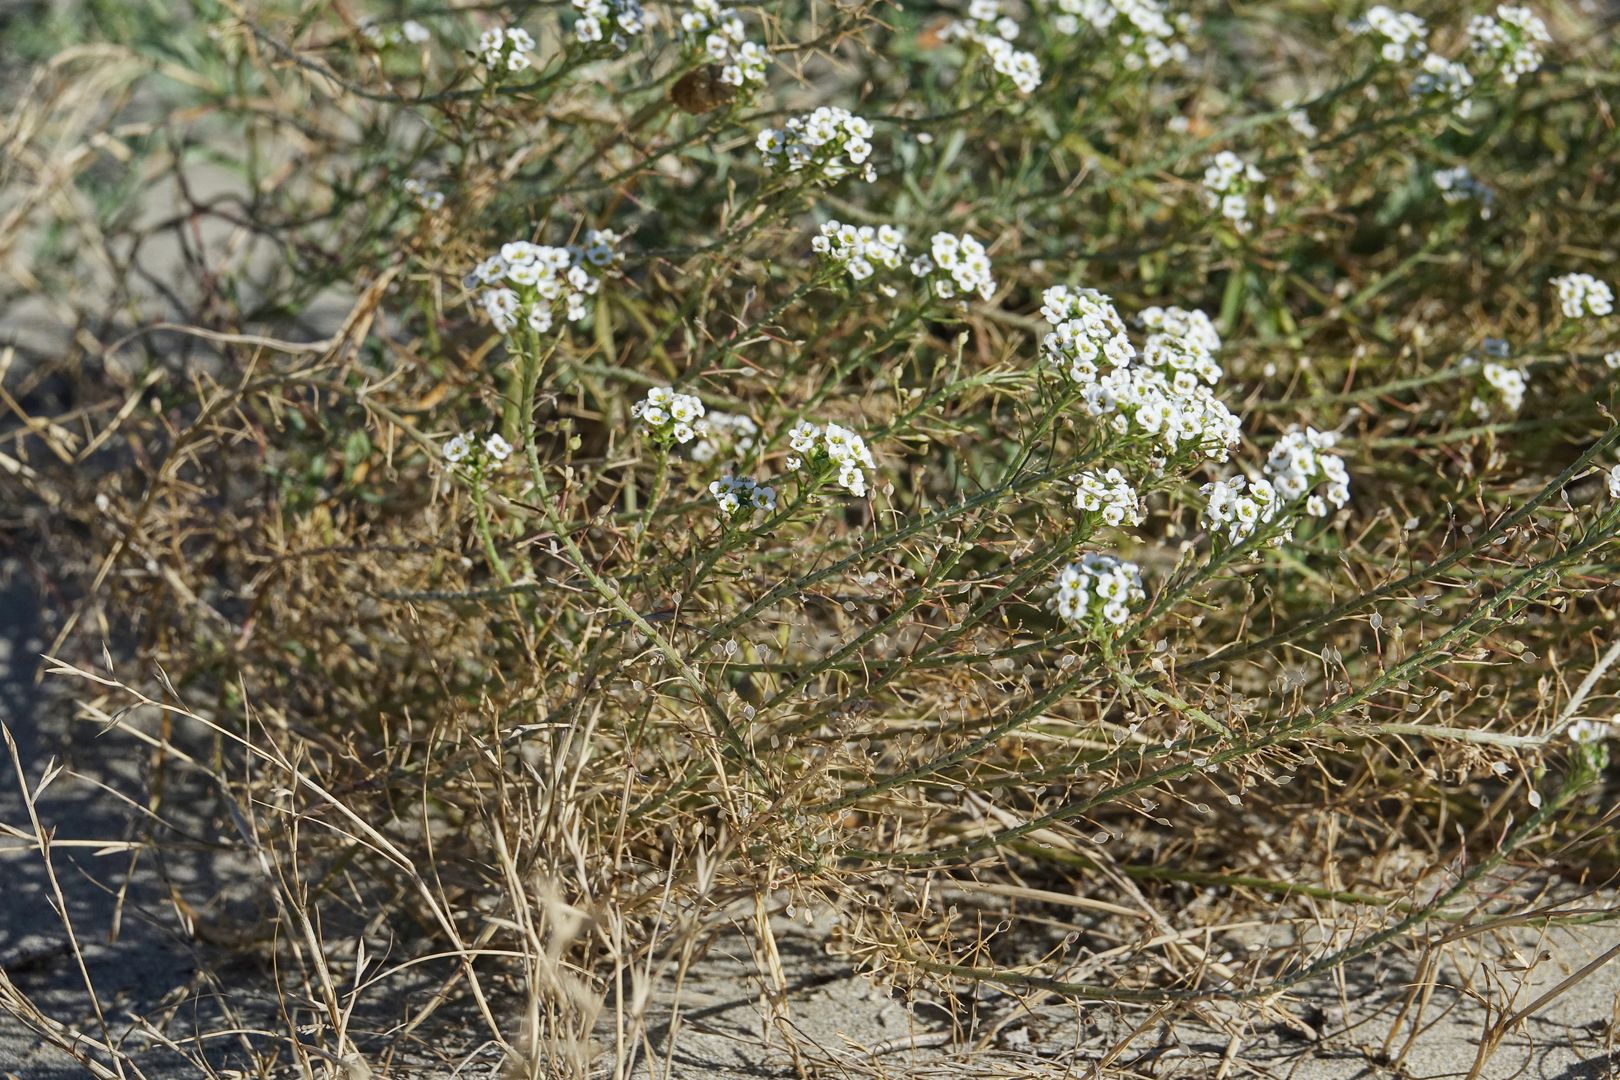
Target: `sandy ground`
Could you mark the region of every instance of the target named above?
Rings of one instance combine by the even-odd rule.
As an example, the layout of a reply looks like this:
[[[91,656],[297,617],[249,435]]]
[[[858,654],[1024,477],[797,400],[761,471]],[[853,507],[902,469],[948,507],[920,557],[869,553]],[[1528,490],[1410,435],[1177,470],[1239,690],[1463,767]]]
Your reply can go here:
[[[775,1009],[745,940],[721,941],[705,955],[683,987],[673,1038],[666,1003],[654,1014],[652,1075],[686,1078],[845,1077],[1082,1077],[1102,1066],[1111,1074],[1155,1077],[1426,1078],[1468,1075],[1486,1026],[1520,1010],[1620,942],[1620,925],[1492,932],[1442,954],[1427,999],[1401,1011],[1418,971],[1410,951],[1386,952],[1292,994],[1280,1014],[1214,1004],[1166,1015],[1009,996],[993,989],[964,987],[955,1001],[904,1004],[829,952],[822,927],[784,926],[783,963],[791,983]],[[70,703],[33,679],[50,620],[13,559],[0,572],[0,718],[17,740],[25,781],[35,789],[53,756],[73,769],[50,784],[37,806],[54,838],[53,865],[108,1028],[154,1080],[204,1075],[139,1029],[144,1016],[175,1040],[273,1013],[278,1004],[268,972],[196,939],[167,900],[173,891],[195,898],[252,889],[251,874],[201,821],[150,821],[147,780],[126,736],[70,724]],[[0,969],[55,1020],[93,1035],[101,1030],[70,949],[41,858],[13,835],[0,839]],[[1620,1076],[1620,968],[1620,962],[1601,966],[1514,1026],[1479,1075],[1574,1080]],[[431,1034],[433,1054],[402,1048],[376,1076],[494,1076],[500,1062],[457,1021]],[[68,1080],[89,1074],[17,1020],[0,1012],[0,1078]],[[0,766],[0,824],[33,834],[10,760]],[[170,841],[163,852],[108,851],[73,841],[133,841],[154,832]],[[397,1000],[382,1005],[370,1029],[383,1032],[419,994],[403,987]],[[1613,906],[1619,898],[1607,894],[1580,901],[1587,907]],[[229,1040],[214,1047],[222,1064],[230,1057]],[[188,805],[171,790],[163,806]],[[1277,945],[1256,935],[1251,950]]]

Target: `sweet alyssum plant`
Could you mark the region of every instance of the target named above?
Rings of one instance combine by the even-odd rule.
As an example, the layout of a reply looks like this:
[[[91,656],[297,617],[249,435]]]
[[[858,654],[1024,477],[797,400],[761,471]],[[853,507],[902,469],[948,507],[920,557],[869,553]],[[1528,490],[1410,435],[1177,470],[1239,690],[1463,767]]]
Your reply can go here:
[[[817,914],[835,950],[910,991],[961,979],[1133,1002],[1272,994],[1369,948],[1349,913],[1343,950],[1251,975],[1182,966],[1165,943],[1197,928],[1199,888],[1290,920],[1301,897],[1378,910],[1410,940],[1502,864],[1572,844],[1595,859],[1617,854],[1583,832],[1607,746],[1616,466],[1612,253],[1564,243],[1614,218],[1614,141],[1580,76],[1614,57],[1522,8],[1277,12],[1286,36],[1224,6],[1060,1],[1019,7],[976,1],[937,25],[921,10],[620,3],[422,12],[355,25],[316,7],[218,29],[215,111],[242,108],[225,88],[248,78],[278,104],[253,130],[325,146],[330,165],[258,187],[295,244],[276,288],[290,311],[310,302],[316,270],[362,310],[314,363],[249,354],[273,376],[220,383],[231,404],[185,414],[227,459],[261,447],[273,486],[233,505],[232,538],[174,573],[106,577],[89,603],[144,605],[152,658],[187,676],[198,717],[267,740],[395,848],[306,828],[277,853],[292,866],[342,866],[352,886],[308,899],[331,925],[361,906],[415,921],[422,958],[445,956],[503,1052],[532,1072],[631,1067],[638,1023],[619,982],[662,978],[718,929],[743,920],[768,954],[784,912]],[[1129,880],[1167,932],[1108,949],[1106,919],[1064,910],[1078,937],[1007,956],[986,946],[1003,919],[1034,938],[1056,915],[1035,901],[987,900],[973,883],[1011,874],[1104,901]],[[150,494],[102,493],[149,541],[225,527],[202,511],[211,463],[166,420],[138,415],[125,438],[170,441]],[[172,585],[205,576],[255,612],[253,627],[201,618]],[[302,1037],[345,1045],[344,1004],[364,992],[327,969],[332,1002]],[[1322,58],[1307,71],[1253,60],[1291,35]],[[274,804],[279,820],[322,811],[296,783]],[[273,774],[222,779],[257,809]],[[516,1022],[488,1004],[497,986],[525,1003]],[[1331,811],[1354,826],[1331,837],[1309,821]],[[1505,836],[1488,822],[1503,805],[1520,815]],[[1355,813],[1391,798],[1410,814]],[[1468,870],[1428,888],[1447,859]]]

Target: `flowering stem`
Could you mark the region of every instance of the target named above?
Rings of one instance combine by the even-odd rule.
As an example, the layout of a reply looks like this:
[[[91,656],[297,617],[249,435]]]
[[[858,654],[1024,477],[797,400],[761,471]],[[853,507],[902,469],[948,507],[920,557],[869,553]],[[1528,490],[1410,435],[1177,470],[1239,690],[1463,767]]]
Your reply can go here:
[[[476,527],[484,548],[487,560],[504,586],[510,587],[514,582],[494,542],[490,526],[490,522],[484,495],[482,478],[475,477],[471,485],[471,492],[476,514]]]

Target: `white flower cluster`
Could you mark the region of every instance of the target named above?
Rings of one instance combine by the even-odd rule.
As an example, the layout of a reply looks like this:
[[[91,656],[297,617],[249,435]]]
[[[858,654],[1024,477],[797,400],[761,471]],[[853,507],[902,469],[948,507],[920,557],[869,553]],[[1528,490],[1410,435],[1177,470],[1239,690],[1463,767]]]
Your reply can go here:
[[[1436,170],[1431,178],[1443,201],[1449,205],[1470,201],[1479,203],[1481,217],[1489,217],[1495,197],[1490,187],[1473,176],[1468,167],[1460,165],[1452,168]]]
[[[696,438],[703,427],[704,405],[697,397],[675,392],[671,387],[654,387],[649,389],[644,399],[631,406],[631,416],[642,422],[644,434],[665,445],[686,444]]]
[[[1222,347],[1221,337],[1206,313],[1201,310],[1152,306],[1139,313],[1138,322],[1151,332],[1145,341],[1143,353],[1144,362],[1150,366],[1170,368],[1173,380],[1176,372],[1189,371],[1212,386],[1225,374],[1215,357]]]
[[[876,468],[873,457],[861,436],[832,422],[820,427],[801,420],[789,431],[789,442],[794,454],[786,459],[787,468],[796,471],[807,468],[817,470],[830,465],[837,469],[837,484],[859,498],[867,493],[867,481],[864,469]]]
[[[1585,273],[1572,273],[1553,279],[1552,283],[1556,289],[1562,312],[1566,318],[1577,319],[1588,316],[1601,317],[1610,315],[1614,309],[1614,295],[1608,284]]]
[[[1306,514],[1324,518],[1332,508],[1343,507],[1349,500],[1349,477],[1340,457],[1324,452],[1335,444],[1336,436],[1309,428],[1291,430],[1276,442],[1264,467],[1265,477],[1238,476],[1204,485],[1201,491],[1207,502],[1200,519],[1212,532],[1224,530],[1229,541],[1235,545],[1254,535],[1264,524],[1286,522],[1292,510],[1290,506],[1303,498]],[[1292,534],[1289,526],[1272,538],[1272,543],[1281,543]],[[1320,484],[1325,486],[1322,494],[1312,491]]]
[[[958,39],[977,45],[985,51],[995,71],[1010,80],[1019,93],[1027,95],[1039,87],[1042,76],[1038,59],[1032,53],[1014,48],[1011,43],[1019,33],[1019,23],[1001,13],[1001,0],[971,0],[967,20],[957,20],[948,25],[941,36],[946,40]]]
[[[688,46],[689,52],[703,58],[706,62],[721,65],[721,81],[740,88],[750,83],[764,84],[770,59],[768,51],[758,43],[747,40],[746,29],[741,19],[733,9],[724,7],[716,0],[692,0],[689,8],[680,17],[681,38]]]
[[[1196,28],[1191,17],[1183,13],[1170,18],[1166,5],[1158,0],[1057,0],[1058,13],[1053,20],[1053,26],[1061,33],[1071,36],[1079,32],[1084,23],[1100,36],[1112,38],[1124,52],[1122,64],[1129,71],[1158,68],[1169,62],[1186,63],[1191,53],[1182,38]]]
[[[760,511],[771,512],[776,509],[777,499],[775,490],[748,477],[740,477],[727,474],[709,485],[709,490],[723,515],[730,521],[751,517]]]
[[[1277,494],[1285,501],[1291,502],[1304,497],[1306,513],[1322,518],[1329,513],[1329,505],[1339,509],[1348,503],[1350,495],[1348,474],[1341,458],[1326,452],[1336,444],[1336,434],[1307,427],[1291,429],[1274,444],[1265,466],[1265,471]],[[1312,491],[1319,483],[1324,485],[1324,494],[1317,494]]]
[[[691,447],[690,455],[693,460],[702,463],[713,460],[728,446],[737,456],[744,456],[756,446],[759,429],[756,423],[748,416],[721,412],[710,412],[694,426],[701,438]]]
[[[1571,742],[1578,745],[1592,745],[1620,735],[1620,724],[1613,720],[1590,718],[1581,718],[1576,720],[1565,729],[1565,733]]]
[[[1205,328],[1187,314],[1167,318],[1163,310],[1153,318],[1163,327],[1151,337],[1140,363],[1111,300],[1094,290],[1056,286],[1045,291],[1042,312],[1052,329],[1042,341],[1042,360],[1065,371],[1080,388],[1084,407],[1091,416],[1106,417],[1111,430],[1122,436],[1145,436],[1168,454],[1186,452],[1212,460],[1224,461],[1240,436],[1240,421],[1215,395],[1210,385],[1222,375],[1208,347],[1214,327]],[[1192,331],[1185,338],[1170,331],[1170,325],[1184,325]]]
[[[1246,232],[1250,227],[1250,196],[1260,189],[1266,178],[1256,166],[1246,162],[1230,151],[1222,151],[1211,159],[1204,175],[1203,181],[1206,204],[1212,209],[1217,210],[1240,232]],[[1272,197],[1268,194],[1263,196],[1262,207],[1268,213],[1274,212],[1275,206]]]
[[[1410,92],[1413,97],[1435,97],[1448,99],[1453,103],[1452,108],[1458,117],[1467,118],[1473,109],[1469,97],[1474,87],[1473,76],[1464,64],[1446,58],[1437,53],[1431,52],[1425,55],[1418,71],[1411,83]]]
[[[1505,83],[1514,86],[1522,76],[1538,70],[1542,62],[1542,46],[1550,44],[1552,40],[1545,23],[1527,7],[1503,4],[1498,6],[1494,15],[1481,14],[1473,16],[1467,29],[1473,51],[1483,57],[1497,69]]]
[[[1266,478],[1251,478],[1239,475],[1226,480],[1218,480],[1203,486],[1200,491],[1207,501],[1201,517],[1202,523],[1213,532],[1224,529],[1230,543],[1237,544],[1254,534],[1261,526],[1274,520],[1280,506],[1274,486]]]
[[[863,281],[871,277],[877,268],[897,271],[906,256],[903,234],[891,225],[873,226],[856,226],[830,220],[821,226],[820,235],[812,239],[812,248],[820,256],[846,271],[854,281]]]
[[[1529,378],[1523,370],[1492,360],[1482,364],[1480,375],[1483,385],[1482,390],[1494,394],[1499,400],[1503,409],[1509,413],[1517,413],[1522,406]],[[1493,411],[1490,402],[1481,394],[1476,394],[1469,406],[1471,410],[1480,419],[1487,419]]]
[[[1097,632],[1107,626],[1118,627],[1127,622],[1133,609],[1146,600],[1139,567],[1134,563],[1098,553],[1088,553],[1077,563],[1068,565],[1057,575],[1054,595],[1048,604],[1062,619],[1079,629]]]
[[[1102,472],[1089,470],[1074,477],[1076,488],[1075,506],[1081,511],[1099,514],[1105,523],[1115,527],[1141,525],[1144,519],[1137,491],[1117,468],[1110,468]]]
[[[535,41],[527,31],[520,28],[492,28],[481,35],[477,52],[483,60],[486,67],[493,72],[501,70],[516,72],[529,68],[532,63],[531,53],[535,50]]]
[[[400,43],[424,44],[430,41],[432,37],[431,32],[421,23],[413,19],[408,19],[395,26],[385,26],[374,18],[365,18],[359,25],[360,32],[373,47],[380,49]]]
[[[1350,30],[1356,35],[1373,39],[1383,59],[1392,64],[1423,56],[1427,50],[1427,27],[1423,19],[1412,13],[1394,10],[1379,3],[1368,9],[1365,14],[1350,23]]]
[[[941,300],[964,299],[976,295],[987,302],[994,295],[996,288],[989,257],[983,244],[968,234],[955,235],[940,231],[932,236],[929,252],[912,260],[910,268],[914,276],[922,280],[933,295]]]
[[[622,237],[610,230],[586,231],[583,243],[564,248],[516,241],[503,245],[499,253],[481,262],[468,279],[469,286],[481,282],[488,287],[481,295],[481,304],[494,325],[504,334],[523,324],[542,334],[552,329],[557,308],[562,307],[567,321],[581,321],[588,313],[587,299],[599,290],[601,275],[623,259],[617,248]]]
[[[869,122],[840,107],[823,105],[810,113],[789,119],[783,129],[767,128],[757,136],[756,145],[769,167],[778,172],[816,171],[818,182],[831,184],[851,173],[856,173],[869,183],[876,179],[876,171],[869,159],[873,148],[870,140],[874,132]]]
[[[497,466],[509,459],[513,448],[501,435],[495,433],[490,435],[480,444],[465,434],[458,434],[445,443],[443,450],[444,459],[451,465],[474,471],[487,466]]]
[[[650,22],[638,0],[572,0],[576,15],[574,26],[575,37],[581,44],[593,44],[608,40],[621,52],[628,48],[629,39],[642,33]]]
[[[433,212],[442,208],[445,201],[444,193],[429,187],[425,181],[417,178],[407,178],[401,185],[403,191],[412,198],[418,208],[426,212]]]
[[[1125,326],[1110,298],[1096,290],[1085,288],[1074,290],[1059,284],[1044,290],[1041,312],[1051,329],[1042,341],[1041,354],[1044,361],[1065,368],[1073,382],[1085,385],[1095,382],[1101,374],[1102,361],[1112,368],[1126,367],[1135,357],[1136,352],[1127,335]]]

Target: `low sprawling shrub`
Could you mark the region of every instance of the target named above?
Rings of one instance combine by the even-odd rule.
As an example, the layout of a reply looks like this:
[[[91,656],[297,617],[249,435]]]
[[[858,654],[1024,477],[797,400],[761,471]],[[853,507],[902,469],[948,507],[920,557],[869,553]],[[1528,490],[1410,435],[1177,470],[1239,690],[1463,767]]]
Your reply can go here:
[[[8,435],[1,459],[72,611],[52,648],[89,673],[109,637],[140,660],[83,689],[91,715],[134,727],[167,710],[158,740],[213,770],[279,896],[274,917],[311,994],[301,1042],[352,1055],[347,1007],[388,984],[357,977],[355,940],[390,941],[387,965],[433,959],[528,1075],[627,1068],[648,1003],[716,930],[744,922],[770,957],[776,916],[819,918],[830,947],[902,989],[976,979],[1110,1001],[1271,995],[1468,907],[1506,867],[1615,867],[1606,748],[1620,480],[1613,415],[1620,322],[1612,313],[1620,200],[1612,44],[1579,9],[1183,4],[1146,0],[975,0],[964,6],[573,2],[387,6],[194,0],[48,28],[88,37],[40,67],[8,131],[6,250],[13,281],[74,333],[26,354],[10,394],[50,405]],[[1275,965],[1196,963],[1183,935],[1245,905],[1286,921],[1301,905],[1360,930]],[[1104,927],[1125,903],[1147,914],[1123,935]]]

